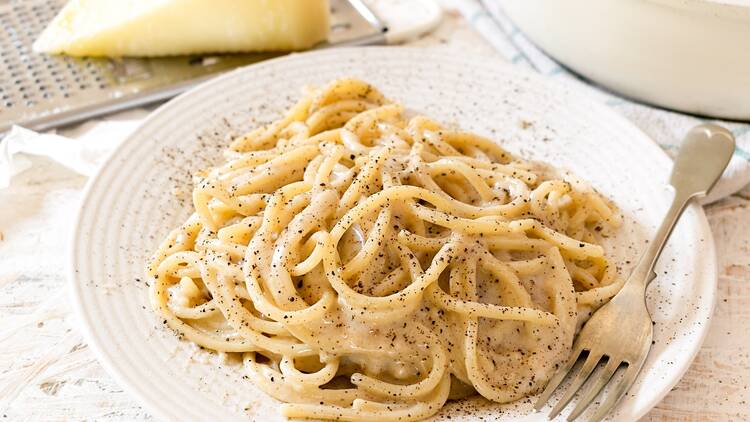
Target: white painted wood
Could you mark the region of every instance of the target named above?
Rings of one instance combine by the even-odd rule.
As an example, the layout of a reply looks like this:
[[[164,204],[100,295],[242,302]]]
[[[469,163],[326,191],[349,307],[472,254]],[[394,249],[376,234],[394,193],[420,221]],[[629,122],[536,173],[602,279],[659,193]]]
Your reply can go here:
[[[72,420],[142,421],[151,419],[150,415],[105,372],[81,338],[70,310],[64,274],[67,238],[85,179],[55,164],[34,159],[35,167],[18,177],[10,188],[0,191],[0,421],[33,420],[57,421]],[[663,421],[750,420],[750,260],[750,187],[744,191],[707,208],[718,251],[720,273],[718,302],[710,333],[697,358],[681,382],[644,420]],[[445,21],[435,33],[412,44],[438,46],[450,51],[495,54],[455,11],[448,10]]]

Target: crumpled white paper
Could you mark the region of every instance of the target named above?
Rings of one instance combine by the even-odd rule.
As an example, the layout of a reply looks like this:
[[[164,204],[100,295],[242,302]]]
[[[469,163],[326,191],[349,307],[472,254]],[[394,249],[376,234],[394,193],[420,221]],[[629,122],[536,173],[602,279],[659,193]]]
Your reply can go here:
[[[85,176],[90,176],[114,149],[139,126],[147,111],[135,111],[127,114],[127,120],[92,121],[81,126],[63,136],[58,134],[48,133],[38,133],[15,125],[0,142],[0,189],[8,187],[13,177],[31,167],[31,163],[27,155],[42,156],[57,162],[75,172]]]

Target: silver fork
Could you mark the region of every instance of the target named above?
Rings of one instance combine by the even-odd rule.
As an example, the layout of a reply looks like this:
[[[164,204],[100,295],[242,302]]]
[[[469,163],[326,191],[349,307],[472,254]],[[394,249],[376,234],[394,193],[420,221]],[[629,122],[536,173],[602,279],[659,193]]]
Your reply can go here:
[[[591,316],[574,341],[571,357],[553,376],[534,406],[537,411],[542,409],[553,393],[565,378],[580,358],[584,362],[561,399],[552,409],[549,418],[555,418],[568,404],[602,361],[603,367],[590,381],[567,420],[572,421],[582,413],[610,381],[621,366],[622,377],[617,381],[613,381],[606,398],[590,420],[599,422],[610,411],[633,384],[652,346],[653,323],[645,303],[646,286],[656,277],[654,268],[659,256],[677,221],[693,198],[704,196],[714,185],[725,169],[734,151],[734,136],[727,130],[717,125],[705,124],[693,128],[687,135],[675,160],[670,180],[675,194],[672,204],[656,234],[620,292]]]

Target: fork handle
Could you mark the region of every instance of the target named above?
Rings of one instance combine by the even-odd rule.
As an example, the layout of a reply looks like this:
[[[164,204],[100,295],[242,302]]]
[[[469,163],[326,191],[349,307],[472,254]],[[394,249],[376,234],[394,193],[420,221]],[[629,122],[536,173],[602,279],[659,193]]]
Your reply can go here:
[[[628,284],[637,284],[645,290],[648,285],[656,276],[654,269],[660,255],[677,222],[691,200],[696,195],[691,195],[687,196],[677,191],[669,209],[656,234],[649,244],[646,251],[640,259],[637,266],[628,279]]]
[[[673,166],[670,183],[674,188],[675,193],[672,204],[656,234],[628,280],[628,285],[634,284],[645,289],[655,277],[654,268],[659,257],[676,223],[692,199],[707,194],[719,179],[730,160],[735,148],[735,142],[732,133],[723,127],[711,124],[702,124],[690,130],[683,141]]]

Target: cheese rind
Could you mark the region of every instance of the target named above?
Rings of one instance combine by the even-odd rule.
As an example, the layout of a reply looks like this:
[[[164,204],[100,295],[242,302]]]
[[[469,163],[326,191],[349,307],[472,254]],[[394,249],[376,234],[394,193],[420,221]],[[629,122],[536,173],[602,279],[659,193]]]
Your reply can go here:
[[[329,9],[328,0],[77,0],[71,0],[59,13],[34,43],[34,50],[38,52],[86,56],[158,56],[208,53],[291,50],[306,49],[326,39],[329,31]]]

